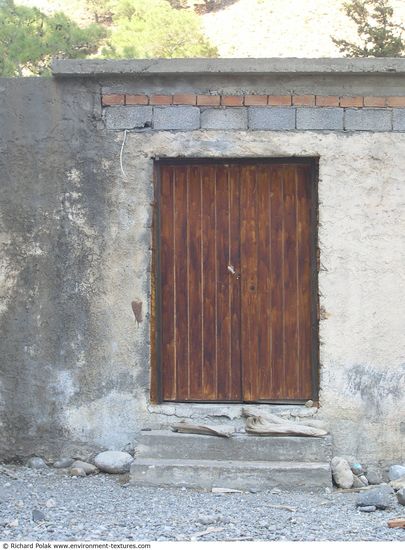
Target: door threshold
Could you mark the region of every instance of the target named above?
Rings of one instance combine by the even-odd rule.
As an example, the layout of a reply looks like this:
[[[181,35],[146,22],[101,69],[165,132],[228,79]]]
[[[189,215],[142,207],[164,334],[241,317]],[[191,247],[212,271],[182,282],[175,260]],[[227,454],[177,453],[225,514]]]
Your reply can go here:
[[[296,400],[282,401],[284,400],[276,401],[267,401],[263,400],[259,401],[198,401],[193,401],[163,401],[160,403],[155,404],[158,405],[170,404],[181,405],[218,405],[222,406],[235,405],[243,406],[248,405],[295,405],[304,405],[310,400]],[[316,406],[316,402],[314,401],[314,406]]]
[[[148,412],[154,414],[160,414],[170,418],[171,416],[178,417],[193,418],[204,417],[215,417],[226,416],[231,419],[242,418],[242,409],[247,406],[252,406],[263,409],[263,413],[267,411],[271,413],[294,411],[295,410],[311,410],[305,406],[304,402],[298,403],[256,403],[221,403],[183,402],[165,402],[158,404],[148,404]]]

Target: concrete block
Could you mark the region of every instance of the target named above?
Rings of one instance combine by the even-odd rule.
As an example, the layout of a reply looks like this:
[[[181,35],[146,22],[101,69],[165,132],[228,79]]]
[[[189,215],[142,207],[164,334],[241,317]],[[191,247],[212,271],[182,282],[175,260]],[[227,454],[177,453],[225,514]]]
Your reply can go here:
[[[156,130],[192,130],[199,129],[200,125],[200,110],[198,107],[190,106],[169,106],[165,107],[153,107],[153,128]]]
[[[401,108],[403,109],[393,109],[393,130],[396,131],[405,131],[405,109]]]
[[[350,131],[392,131],[392,112],[388,109],[369,109],[365,108],[359,109],[346,108],[345,111],[345,118],[344,129]]]
[[[330,436],[316,438],[308,437],[264,437],[241,434],[228,438],[210,437],[193,434],[182,434],[171,432],[167,430],[154,430],[141,433],[137,441],[137,458],[197,459],[202,458],[211,460],[266,461],[329,462],[332,458],[332,442]]]
[[[135,459],[131,466],[130,475],[130,483],[139,486],[151,486],[186,487],[204,489],[211,489],[215,487],[221,487],[240,490],[266,490],[277,486],[282,489],[309,490],[330,487],[332,479],[329,463],[271,462],[230,461],[162,459]]]
[[[343,109],[339,108],[332,108],[323,107],[319,108],[298,108],[297,111],[296,126],[298,130],[343,130],[344,114]]]
[[[292,107],[251,107],[249,110],[249,128],[252,130],[295,130],[296,108]]]
[[[106,108],[105,115],[106,125],[107,129],[118,130],[129,129],[144,128],[151,127],[152,123],[152,107],[146,106],[113,106]]]
[[[241,129],[247,129],[248,125],[247,114],[247,108],[226,108],[224,109],[206,109],[201,112],[201,128],[206,129],[234,130]]]

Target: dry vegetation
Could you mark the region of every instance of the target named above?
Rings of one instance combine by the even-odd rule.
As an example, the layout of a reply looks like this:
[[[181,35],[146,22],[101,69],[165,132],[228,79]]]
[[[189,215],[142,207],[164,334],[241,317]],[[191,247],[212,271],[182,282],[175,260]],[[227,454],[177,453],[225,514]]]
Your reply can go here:
[[[221,10],[201,15],[204,30],[211,43],[217,47],[221,57],[342,57],[330,36],[355,40],[356,36],[356,26],[346,18],[342,10],[343,0],[237,0]],[[68,3],[62,0],[17,0],[17,3],[37,6],[46,11],[62,10],[79,22],[88,23],[91,19],[83,1],[72,0]],[[398,18],[405,22],[405,0],[390,0]]]

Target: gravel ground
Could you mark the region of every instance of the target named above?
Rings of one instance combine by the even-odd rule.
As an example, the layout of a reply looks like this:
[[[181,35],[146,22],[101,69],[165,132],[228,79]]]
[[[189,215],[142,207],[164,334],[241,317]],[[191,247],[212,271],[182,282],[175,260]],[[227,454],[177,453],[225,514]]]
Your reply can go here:
[[[128,485],[124,477],[101,474],[80,478],[73,478],[58,470],[33,470],[23,467],[8,466],[1,468],[18,478],[14,479],[5,473],[0,474],[0,540],[133,540],[137,541],[208,540],[240,540],[305,541],[326,540],[405,541],[405,529],[388,529],[387,520],[394,517],[403,517],[405,510],[392,496],[392,509],[371,513],[359,512],[355,506],[356,494],[327,491],[312,493],[289,492],[273,490],[259,493],[217,494],[187,489],[141,488]],[[44,519],[33,522],[33,509],[44,513]],[[274,505],[284,505],[296,511],[273,508]]]

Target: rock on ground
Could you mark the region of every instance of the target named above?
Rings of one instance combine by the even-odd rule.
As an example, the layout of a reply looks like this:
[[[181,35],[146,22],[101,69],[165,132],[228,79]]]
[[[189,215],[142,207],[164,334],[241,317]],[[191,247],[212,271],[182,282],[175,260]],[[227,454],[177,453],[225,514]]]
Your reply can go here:
[[[365,475],[362,475],[358,476],[360,481],[362,482],[364,486],[368,486],[369,484],[369,482],[366,476]]]
[[[369,483],[365,483],[361,478],[365,476],[361,476],[353,475],[353,488],[360,488],[364,487]]]
[[[41,511],[37,509],[33,509],[32,512],[32,520],[35,522],[40,522],[45,520],[45,515]]]
[[[374,467],[367,467],[366,477],[370,485],[378,485],[382,483],[383,481],[382,477],[381,472],[378,468]]]
[[[47,465],[41,457],[33,457],[29,459],[27,463],[27,466],[34,469],[43,469],[48,467]]]
[[[86,475],[85,469],[76,467],[70,469],[70,475],[73,477],[85,477]]]
[[[56,503],[55,499],[51,498],[47,500],[45,504],[47,508],[54,508],[56,505]]]
[[[96,456],[94,461],[96,466],[103,472],[115,474],[122,474],[128,472],[130,468],[130,466],[134,459],[130,454],[126,452],[116,451],[104,451]]]
[[[383,510],[390,507],[392,504],[392,495],[394,492],[392,488],[387,485],[361,492],[358,496],[355,504],[359,507],[363,507],[374,506],[379,509]]]
[[[402,505],[405,506],[405,489],[400,489],[396,494],[398,502]]]
[[[405,476],[405,466],[401,465],[392,465],[389,469],[389,473],[388,473],[390,481],[394,481],[404,476]]]
[[[70,458],[60,458],[60,459],[56,461],[53,463],[53,467],[59,469],[67,468],[71,467],[74,462],[74,459]]]
[[[335,482],[338,487],[346,489],[353,487],[354,478],[353,473],[347,460],[341,457],[334,457],[331,462],[332,475]]]
[[[80,460],[76,460],[71,466],[72,470],[78,468],[84,470],[85,474],[88,475],[94,474],[98,471],[97,467],[92,464]]]
[[[395,490],[405,489],[405,476],[402,476],[402,477],[390,482],[390,486]]]
[[[361,464],[359,463],[353,463],[351,464],[350,465],[351,469],[354,475],[359,476],[361,476],[363,473],[364,475],[364,470]]]

